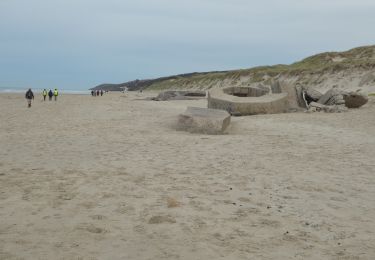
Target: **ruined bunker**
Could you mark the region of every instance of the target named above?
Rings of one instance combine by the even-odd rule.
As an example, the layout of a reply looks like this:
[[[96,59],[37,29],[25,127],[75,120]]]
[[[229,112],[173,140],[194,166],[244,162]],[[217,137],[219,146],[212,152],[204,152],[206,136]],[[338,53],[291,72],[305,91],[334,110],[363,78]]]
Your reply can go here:
[[[267,88],[253,87],[226,87],[228,88],[213,89],[208,92],[208,108],[220,109],[228,111],[232,115],[238,116],[245,115],[267,114],[280,113],[286,112],[288,109],[288,101],[287,99],[288,93],[268,93],[271,91]]]

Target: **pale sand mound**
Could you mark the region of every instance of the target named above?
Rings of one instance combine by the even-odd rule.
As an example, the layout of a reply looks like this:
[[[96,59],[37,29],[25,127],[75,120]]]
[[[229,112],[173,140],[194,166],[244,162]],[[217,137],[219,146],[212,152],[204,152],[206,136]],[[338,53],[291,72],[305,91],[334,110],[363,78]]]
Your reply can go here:
[[[0,259],[375,259],[375,99],[359,109],[340,114],[304,113],[234,117],[228,135],[210,136],[176,131],[172,128],[178,115],[189,106],[206,106],[206,100],[157,102],[135,100],[152,94],[118,94],[99,97],[69,95],[60,97],[58,102],[43,102],[36,100],[31,109],[27,109],[23,95],[0,94]]]

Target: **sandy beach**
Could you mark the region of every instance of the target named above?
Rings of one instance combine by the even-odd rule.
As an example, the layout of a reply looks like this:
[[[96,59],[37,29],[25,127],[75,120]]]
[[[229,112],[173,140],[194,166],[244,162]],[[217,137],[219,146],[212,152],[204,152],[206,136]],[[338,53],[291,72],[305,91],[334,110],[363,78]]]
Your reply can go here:
[[[44,102],[38,96],[29,110],[22,94],[0,94],[0,259],[255,259],[375,259],[375,97],[362,107],[345,113],[295,113],[241,117],[234,117],[227,135],[200,135],[175,130],[176,116],[190,106],[207,107],[207,100],[170,101],[160,102],[141,100],[153,93],[111,93],[98,98],[85,95],[61,95],[58,101]]]

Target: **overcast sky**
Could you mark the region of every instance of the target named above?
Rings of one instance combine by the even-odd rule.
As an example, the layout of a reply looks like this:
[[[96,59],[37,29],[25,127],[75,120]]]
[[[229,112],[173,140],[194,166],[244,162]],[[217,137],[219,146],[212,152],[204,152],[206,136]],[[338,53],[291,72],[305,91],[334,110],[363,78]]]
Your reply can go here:
[[[16,87],[86,89],[101,83],[118,83],[136,79],[151,78],[189,72],[247,68],[260,65],[289,64],[310,55],[325,51],[340,51],[359,46],[375,44],[375,0],[367,0],[191,0],[187,1],[171,0],[101,0],[0,0],[0,87]]]

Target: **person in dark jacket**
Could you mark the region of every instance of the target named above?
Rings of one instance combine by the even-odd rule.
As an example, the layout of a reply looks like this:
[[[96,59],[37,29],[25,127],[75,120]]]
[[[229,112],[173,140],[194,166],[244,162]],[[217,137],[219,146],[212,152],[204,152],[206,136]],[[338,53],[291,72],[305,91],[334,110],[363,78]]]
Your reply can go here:
[[[34,98],[34,95],[31,89],[30,89],[26,92],[25,97],[26,98],[28,103],[28,107],[31,107],[31,103]]]
[[[53,96],[53,93],[51,89],[50,89],[48,93],[49,99],[49,101],[51,101]]]

